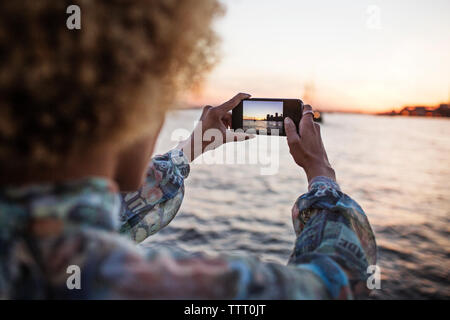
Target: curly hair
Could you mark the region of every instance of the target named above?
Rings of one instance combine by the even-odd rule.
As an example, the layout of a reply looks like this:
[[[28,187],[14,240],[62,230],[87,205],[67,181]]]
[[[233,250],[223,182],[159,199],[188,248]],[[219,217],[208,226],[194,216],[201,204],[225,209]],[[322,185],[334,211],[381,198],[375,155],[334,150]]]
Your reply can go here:
[[[77,152],[109,143],[124,144],[151,130],[173,103],[178,92],[199,83],[203,74],[216,63],[216,36],[211,27],[214,17],[223,11],[217,0],[57,0],[15,0],[0,2],[0,165],[3,169],[12,163],[26,167],[55,166],[66,158]],[[81,9],[81,30],[69,30],[66,26],[67,6],[77,4]]]

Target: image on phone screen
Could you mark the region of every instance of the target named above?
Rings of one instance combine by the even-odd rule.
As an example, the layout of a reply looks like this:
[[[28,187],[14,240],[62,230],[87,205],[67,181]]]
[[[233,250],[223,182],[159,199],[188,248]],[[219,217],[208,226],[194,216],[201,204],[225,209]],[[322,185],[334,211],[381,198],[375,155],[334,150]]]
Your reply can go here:
[[[243,103],[243,127],[244,131],[248,131],[250,129],[254,129],[257,133],[267,131],[267,135],[284,135],[283,101],[259,101],[245,100]]]
[[[232,129],[242,129],[244,132],[262,135],[285,136],[284,119],[287,117],[291,118],[296,124],[298,130],[298,123],[301,117],[303,102],[298,99],[288,99],[255,98],[251,99],[244,99],[237,107],[233,109],[232,116]]]

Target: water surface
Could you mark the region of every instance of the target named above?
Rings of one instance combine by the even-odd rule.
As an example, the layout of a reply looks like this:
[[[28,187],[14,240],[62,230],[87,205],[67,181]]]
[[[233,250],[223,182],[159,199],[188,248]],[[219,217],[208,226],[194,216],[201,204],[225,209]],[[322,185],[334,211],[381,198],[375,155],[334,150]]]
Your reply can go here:
[[[366,115],[325,114],[322,126],[322,134],[329,158],[336,171],[341,188],[364,208],[375,231],[379,250],[379,263],[382,274],[382,289],[374,291],[372,298],[396,299],[405,298],[450,298],[450,223],[450,119],[440,119],[379,117]],[[284,137],[264,137],[270,139],[279,139],[279,169],[276,175],[261,175],[262,164],[192,164],[190,177],[186,180],[186,197],[178,215],[170,225],[148,240],[149,245],[167,244],[191,251],[202,251],[210,254],[232,252],[255,255],[266,261],[273,261],[285,264],[292,250],[295,238],[291,223],[290,210],[296,198],[306,191],[307,183],[304,173],[291,159]],[[199,110],[177,112],[168,117],[157,147],[160,154],[175,144],[169,138],[175,128],[192,129],[193,123],[200,115]],[[249,151],[249,142],[243,142],[241,147]]]

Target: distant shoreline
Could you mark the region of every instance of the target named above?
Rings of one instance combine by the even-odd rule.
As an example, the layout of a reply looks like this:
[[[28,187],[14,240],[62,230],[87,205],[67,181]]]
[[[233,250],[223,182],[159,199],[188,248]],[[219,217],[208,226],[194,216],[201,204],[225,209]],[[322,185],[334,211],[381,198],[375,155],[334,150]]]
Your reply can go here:
[[[450,111],[449,104],[440,104],[440,105],[433,107],[416,106],[412,107],[407,106],[403,108],[398,111],[395,110],[382,112],[359,111],[341,110],[317,110],[323,114],[327,113],[328,114],[338,113],[339,114],[353,114],[372,115],[385,116],[416,117],[442,118],[446,118],[450,117]],[[198,110],[204,108],[201,106],[187,106],[185,107],[180,107],[172,109],[171,111]]]
[[[393,116],[414,117],[418,117],[441,118],[446,118],[450,117],[450,108],[449,104],[441,104],[435,107],[417,106],[406,106],[397,112],[393,110],[389,112],[385,112],[377,113],[377,115]]]

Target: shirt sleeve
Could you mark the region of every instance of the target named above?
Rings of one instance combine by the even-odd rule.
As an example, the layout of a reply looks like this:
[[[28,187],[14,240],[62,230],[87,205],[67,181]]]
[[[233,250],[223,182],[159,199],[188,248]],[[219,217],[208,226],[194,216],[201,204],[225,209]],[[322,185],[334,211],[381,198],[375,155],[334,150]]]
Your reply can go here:
[[[122,194],[122,206],[120,216],[120,232],[127,235],[136,242],[140,242],[168,225],[177,213],[181,205],[184,195],[184,180],[188,177],[190,169],[189,162],[181,150],[175,149],[165,154],[153,157],[148,169],[144,185],[137,192]]]
[[[363,297],[368,294],[366,283],[368,277],[367,270],[368,266],[376,264],[377,249],[374,234],[365,213],[357,203],[341,191],[337,183],[327,177],[317,177],[310,182],[309,192],[298,198],[292,210],[294,226],[297,237],[294,250],[289,261],[289,265],[301,265],[313,271],[327,288],[332,298],[342,298]]]
[[[341,192],[338,185],[328,178],[320,177],[313,180],[307,193],[298,198],[292,211],[297,235],[294,249],[287,266],[274,263],[266,263],[248,256],[227,256],[207,257],[200,254],[192,254],[179,250],[149,247],[140,246],[121,253],[117,251],[105,258],[102,269],[109,271],[102,274],[101,283],[109,283],[114,287],[110,292],[110,298],[205,299],[350,299],[368,294],[365,283],[367,265],[376,263],[376,248],[375,239],[369,223],[363,211],[357,203]]]

